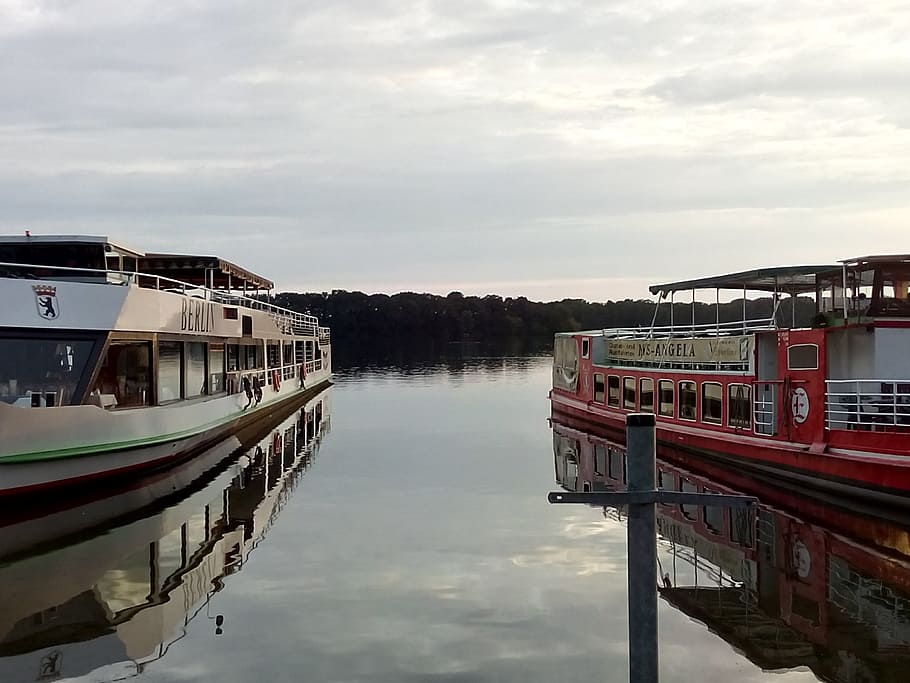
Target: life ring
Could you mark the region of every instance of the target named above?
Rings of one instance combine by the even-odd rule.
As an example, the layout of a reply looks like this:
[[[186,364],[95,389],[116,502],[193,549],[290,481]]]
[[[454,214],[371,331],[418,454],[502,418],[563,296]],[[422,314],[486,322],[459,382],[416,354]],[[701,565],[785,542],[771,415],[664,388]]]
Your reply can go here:
[[[280,390],[280,372],[277,370],[273,370],[272,379],[273,388],[276,392]]]

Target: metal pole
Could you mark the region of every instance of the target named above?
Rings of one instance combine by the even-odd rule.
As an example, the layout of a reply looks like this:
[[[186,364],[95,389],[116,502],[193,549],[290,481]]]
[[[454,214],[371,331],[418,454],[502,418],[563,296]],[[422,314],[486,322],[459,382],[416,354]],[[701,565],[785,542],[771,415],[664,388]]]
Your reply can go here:
[[[657,589],[656,509],[653,502],[628,505],[627,543],[628,547],[629,652],[630,662],[630,681],[637,683],[657,683],[659,672],[658,666]],[[656,481],[655,415],[640,413],[627,416],[627,467],[629,491],[655,491]]]

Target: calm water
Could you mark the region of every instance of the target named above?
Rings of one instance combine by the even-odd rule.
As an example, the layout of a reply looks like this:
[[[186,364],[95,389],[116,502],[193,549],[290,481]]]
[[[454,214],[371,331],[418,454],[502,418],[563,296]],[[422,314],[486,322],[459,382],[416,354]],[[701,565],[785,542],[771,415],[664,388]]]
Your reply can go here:
[[[367,366],[338,373],[336,386],[266,434],[244,435],[148,487],[60,510],[46,519],[9,519],[0,534],[0,680],[293,681],[622,681],[627,679],[625,533],[621,513],[588,507],[548,505],[545,494],[555,489],[609,488],[622,478],[622,458],[595,436],[548,425],[548,358],[459,358],[447,361]],[[910,572],[904,527],[882,522],[863,524],[832,512],[829,519],[852,528],[842,533],[819,522],[830,516],[824,507],[810,506],[796,513],[781,511],[786,495],[772,488],[755,521],[696,511],[661,510],[661,568],[666,576],[660,607],[661,681],[800,681],[901,680],[910,659]],[[720,486],[680,465],[663,465],[664,480],[688,489]],[[167,493],[163,509],[150,500]]]

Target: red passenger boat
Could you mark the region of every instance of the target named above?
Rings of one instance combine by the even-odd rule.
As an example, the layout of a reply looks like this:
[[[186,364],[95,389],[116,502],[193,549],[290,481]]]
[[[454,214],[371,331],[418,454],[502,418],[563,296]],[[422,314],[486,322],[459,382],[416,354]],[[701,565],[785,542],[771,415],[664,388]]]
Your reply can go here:
[[[564,423],[612,428],[620,435],[629,412],[655,412],[658,443],[747,471],[786,478],[801,484],[842,494],[898,504],[910,504],[910,254],[852,258],[839,264],[769,268],[652,286],[649,291],[658,296],[653,321],[669,303],[670,324],[632,329],[610,329],[556,334],[551,403],[552,414]],[[742,320],[695,324],[696,290],[738,290],[743,296]],[[745,319],[749,292],[770,292],[773,309],[767,319]],[[816,310],[810,326],[796,326],[796,297],[812,297]],[[679,322],[679,305],[673,306],[675,292],[692,291],[692,317]],[[782,295],[790,296],[791,324],[781,321]]]

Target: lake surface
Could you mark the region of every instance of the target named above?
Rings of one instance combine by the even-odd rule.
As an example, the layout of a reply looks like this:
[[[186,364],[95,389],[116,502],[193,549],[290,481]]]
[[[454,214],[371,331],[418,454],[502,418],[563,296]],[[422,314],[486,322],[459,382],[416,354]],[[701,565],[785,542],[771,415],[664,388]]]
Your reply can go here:
[[[548,424],[550,361],[547,357],[473,357],[466,351],[444,359],[362,365],[339,371],[333,388],[261,434],[245,434],[139,489],[64,503],[44,519],[6,513],[0,536],[0,680],[159,681],[627,681],[626,533],[621,510],[547,504],[549,490],[609,489],[623,480],[622,454],[595,435]],[[660,509],[660,655],[662,681],[901,681],[910,661],[910,570],[906,526],[837,512],[771,487],[751,519],[699,509]],[[662,463],[663,483],[686,490],[727,490],[727,486],[681,463]]]

